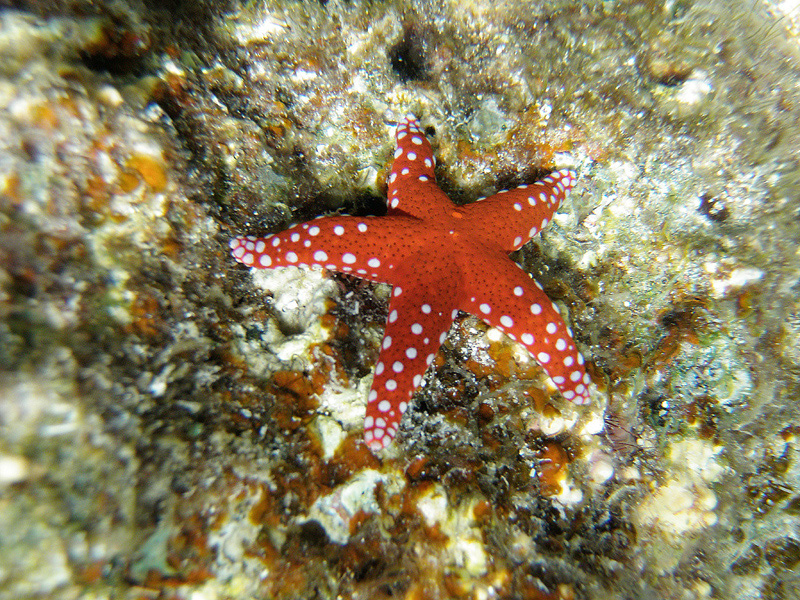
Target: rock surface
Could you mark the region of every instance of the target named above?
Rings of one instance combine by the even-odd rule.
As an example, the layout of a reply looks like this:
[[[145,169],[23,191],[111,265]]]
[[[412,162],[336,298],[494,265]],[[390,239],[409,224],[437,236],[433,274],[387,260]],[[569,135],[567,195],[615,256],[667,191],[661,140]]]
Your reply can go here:
[[[787,2],[539,2],[162,2],[23,2],[0,10],[0,534],[0,598],[506,598],[798,598],[800,553],[800,211],[800,60],[800,13]],[[458,319],[414,400],[389,456],[377,459],[361,443],[361,419],[386,315],[388,288],[298,270],[254,275],[227,256],[227,240],[234,234],[265,234],[330,211],[380,215],[393,145],[393,123],[410,111],[420,116],[436,149],[439,184],[461,204],[567,165],[578,169],[579,184],[549,230],[514,256],[563,308],[599,387],[592,407],[566,403],[524,350],[470,316]]]

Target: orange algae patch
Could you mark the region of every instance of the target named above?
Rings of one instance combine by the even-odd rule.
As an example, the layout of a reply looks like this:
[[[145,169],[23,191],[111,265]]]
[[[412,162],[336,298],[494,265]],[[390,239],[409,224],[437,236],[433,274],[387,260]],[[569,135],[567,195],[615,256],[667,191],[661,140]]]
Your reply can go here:
[[[457,575],[452,573],[445,573],[442,578],[443,582],[443,586],[451,598],[466,598],[470,590],[470,586]]]
[[[352,536],[358,533],[358,532],[367,521],[373,517],[373,513],[368,513],[361,509],[360,509],[349,519],[348,526],[349,534]]]
[[[430,479],[434,479],[438,476],[438,472],[431,470],[430,465],[431,460],[429,456],[420,456],[412,461],[406,468],[405,473],[410,482],[415,482]]]
[[[161,161],[152,156],[140,154],[131,156],[126,163],[126,168],[130,171],[134,171],[143,182],[152,190],[158,192],[163,191],[167,184],[167,174]],[[129,180],[124,181],[120,181],[120,187],[124,190],[133,183]]]
[[[310,346],[311,362],[308,368],[303,370],[281,370],[272,374],[267,388],[268,392],[274,395],[276,400],[271,416],[278,427],[292,433],[308,425],[316,416],[320,397],[330,385],[333,380],[347,387],[349,378],[342,368],[338,350],[327,343],[321,343]],[[303,436],[309,440],[318,452],[323,444],[316,431],[312,428],[303,432]],[[361,454],[356,449],[352,454],[355,461]],[[364,457],[357,459],[365,463]],[[358,438],[354,433],[353,437]]]
[[[478,420],[481,425],[485,425],[492,421],[495,415],[495,412],[491,405],[485,402],[481,402],[478,406],[476,413]]]
[[[266,486],[261,486],[261,497],[259,501],[253,505],[248,516],[252,524],[259,525],[266,525],[273,527],[280,525],[280,519],[277,513],[280,509],[280,503],[278,498],[270,492]]]
[[[523,395],[528,398],[530,403],[532,403],[538,413],[543,413],[546,406],[548,406],[546,393],[541,389],[537,387],[529,387],[524,390]]]
[[[433,487],[434,482],[430,480],[419,480],[415,481],[411,480],[412,485],[406,486],[402,492],[400,507],[400,515],[401,519],[398,519],[398,524],[405,518],[411,518],[417,520],[424,521],[421,514],[418,513],[417,506],[419,498],[428,490]]]
[[[482,169],[480,168],[486,161],[483,155],[469,143],[465,140],[459,140],[456,144],[455,148],[456,154],[464,164],[464,171],[467,173],[473,173]]]
[[[562,482],[566,479],[569,460],[567,453],[558,443],[552,442],[547,442],[538,454],[539,461],[536,468],[542,494],[548,496],[558,494],[562,492]]]
[[[7,199],[14,208],[20,208],[23,202],[23,197],[20,191],[20,186],[21,182],[18,173],[11,173],[0,180],[0,199],[5,200]]]
[[[59,120],[53,108],[48,104],[39,104],[32,109],[32,119],[34,124],[39,127],[45,129],[54,129],[59,126]]]
[[[358,430],[347,436],[338,447],[330,461],[323,466],[328,478],[332,481],[339,482],[344,482],[355,473],[365,468],[372,468],[376,469],[380,467],[380,462],[372,453],[363,441],[362,431]]]
[[[120,189],[123,193],[129,193],[135,190],[140,184],[139,178],[133,171],[122,171],[119,176],[118,184]]]
[[[306,573],[307,565],[299,560],[296,562],[287,562],[276,566],[276,570],[273,577],[269,577],[265,582],[265,597],[280,598],[280,597],[295,598],[298,590],[305,590],[308,586],[308,574]]]
[[[104,578],[104,574],[109,565],[104,560],[97,560],[77,569],[76,574],[76,578],[78,582],[89,585],[94,584],[100,581]]]
[[[329,313],[322,314],[320,321],[323,328],[332,330],[334,337],[338,337],[346,335],[348,330],[347,325],[336,318],[336,316]],[[326,300],[326,307],[329,311],[333,303],[330,300]]]
[[[103,213],[107,208],[110,194],[106,183],[103,178],[97,175],[91,175],[87,180],[81,195],[82,208],[92,212],[96,215]]]
[[[484,522],[488,520],[493,513],[492,505],[486,500],[482,500],[477,502],[473,508],[473,514],[477,522]]]
[[[172,588],[190,584],[200,584],[214,577],[214,574],[207,568],[203,567],[191,570],[184,574],[178,575],[165,575],[160,573],[154,569],[149,570],[147,575],[142,585],[143,587],[155,590],[163,590],[163,588]]]
[[[346,375],[338,369],[339,360],[336,351],[327,343],[311,346],[311,353],[314,358],[310,373],[286,370],[278,371],[272,375],[272,385],[277,388],[276,393],[281,394],[289,393],[296,399],[307,399],[316,394],[322,393],[334,373],[339,380],[346,384]]]
[[[160,336],[166,327],[162,317],[162,308],[158,299],[150,294],[138,294],[130,309],[132,321],[126,328],[128,332],[133,333],[145,338],[154,338]]]
[[[273,417],[278,425],[283,429],[293,431],[303,425],[312,411],[318,406],[314,397],[321,389],[314,385],[314,381],[302,372],[285,370],[274,373],[271,381],[274,392],[278,400]]]

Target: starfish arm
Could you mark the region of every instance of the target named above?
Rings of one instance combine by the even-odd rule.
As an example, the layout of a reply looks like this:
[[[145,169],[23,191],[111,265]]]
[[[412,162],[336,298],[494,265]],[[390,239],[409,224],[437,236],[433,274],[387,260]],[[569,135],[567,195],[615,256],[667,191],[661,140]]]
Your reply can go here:
[[[500,192],[484,199],[460,208],[464,215],[464,226],[483,239],[499,244],[505,252],[510,252],[518,249],[547,225],[570,189],[575,185],[576,173],[571,170],[560,170],[552,173],[541,180],[529,185],[523,185],[511,190]]]
[[[411,217],[369,217],[333,216],[320,218],[296,225],[282,232],[261,238],[246,236],[233,238],[229,245],[233,256],[237,261],[250,267],[269,268],[288,266],[318,267],[351,274],[374,281],[390,282],[396,265],[402,262],[407,250],[418,234],[418,226]]]
[[[401,212],[421,218],[434,217],[441,212],[452,209],[452,203],[436,184],[434,169],[435,161],[430,143],[423,132],[418,121],[410,114],[398,123],[396,134],[396,149],[391,172],[388,179],[388,215]]]
[[[402,287],[398,285],[393,288],[382,346],[375,369],[374,379],[369,393],[364,426],[364,437],[367,444],[372,450],[379,450],[387,446],[395,436],[400,421],[415,390],[419,387],[424,373],[433,360],[438,349],[445,338],[456,313],[452,304],[452,290],[457,284],[457,278],[449,279],[447,273],[453,273],[452,269],[437,271],[441,278],[432,280],[411,266],[404,275]]]
[[[562,319],[559,309],[546,295],[540,285],[514,263],[503,256],[485,257],[477,264],[472,266],[473,272],[469,274],[460,309],[480,317],[490,325],[499,329],[511,338],[523,344],[551,377],[565,398],[577,404],[586,404],[589,400],[588,386],[591,381],[584,367],[584,360],[577,349],[570,330]]]

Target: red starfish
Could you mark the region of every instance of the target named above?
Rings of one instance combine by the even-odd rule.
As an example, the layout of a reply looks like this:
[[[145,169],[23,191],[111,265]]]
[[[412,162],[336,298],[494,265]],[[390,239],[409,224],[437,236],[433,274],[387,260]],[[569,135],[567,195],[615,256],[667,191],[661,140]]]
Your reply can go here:
[[[544,228],[575,181],[574,171],[560,170],[533,184],[523,185],[465,206],[455,206],[435,183],[433,152],[414,115],[410,115],[396,127],[397,148],[388,187],[389,209],[385,217],[329,216],[296,225],[283,232],[262,238],[237,236],[229,245],[236,260],[250,267],[267,268],[286,266],[319,267],[393,285],[385,333],[368,399],[364,429],[365,441],[373,451],[386,447],[396,434],[400,420],[459,310],[473,314],[525,345],[541,364],[567,399],[582,405],[589,400],[588,385],[591,381],[583,366],[584,362],[557,307],[545,294],[539,284],[507,257]]]

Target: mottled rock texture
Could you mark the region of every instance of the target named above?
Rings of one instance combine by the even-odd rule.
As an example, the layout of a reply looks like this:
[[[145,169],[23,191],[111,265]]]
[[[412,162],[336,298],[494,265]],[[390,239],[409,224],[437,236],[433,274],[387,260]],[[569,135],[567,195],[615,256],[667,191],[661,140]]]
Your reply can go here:
[[[800,557],[800,415],[800,219],[798,15],[788,2],[345,2],[129,2],[23,2],[0,10],[0,547],[0,599],[39,598],[603,598],[797,598]],[[400,427],[393,451],[378,460],[361,443],[361,420],[386,315],[388,288],[296,270],[254,276],[226,253],[231,235],[271,233],[324,213],[381,214],[395,122],[409,112],[417,113],[434,145],[439,183],[461,204],[567,166],[577,169],[579,182],[546,234],[513,256],[562,308],[598,384],[592,407],[571,407],[516,345],[471,317],[458,319]]]

